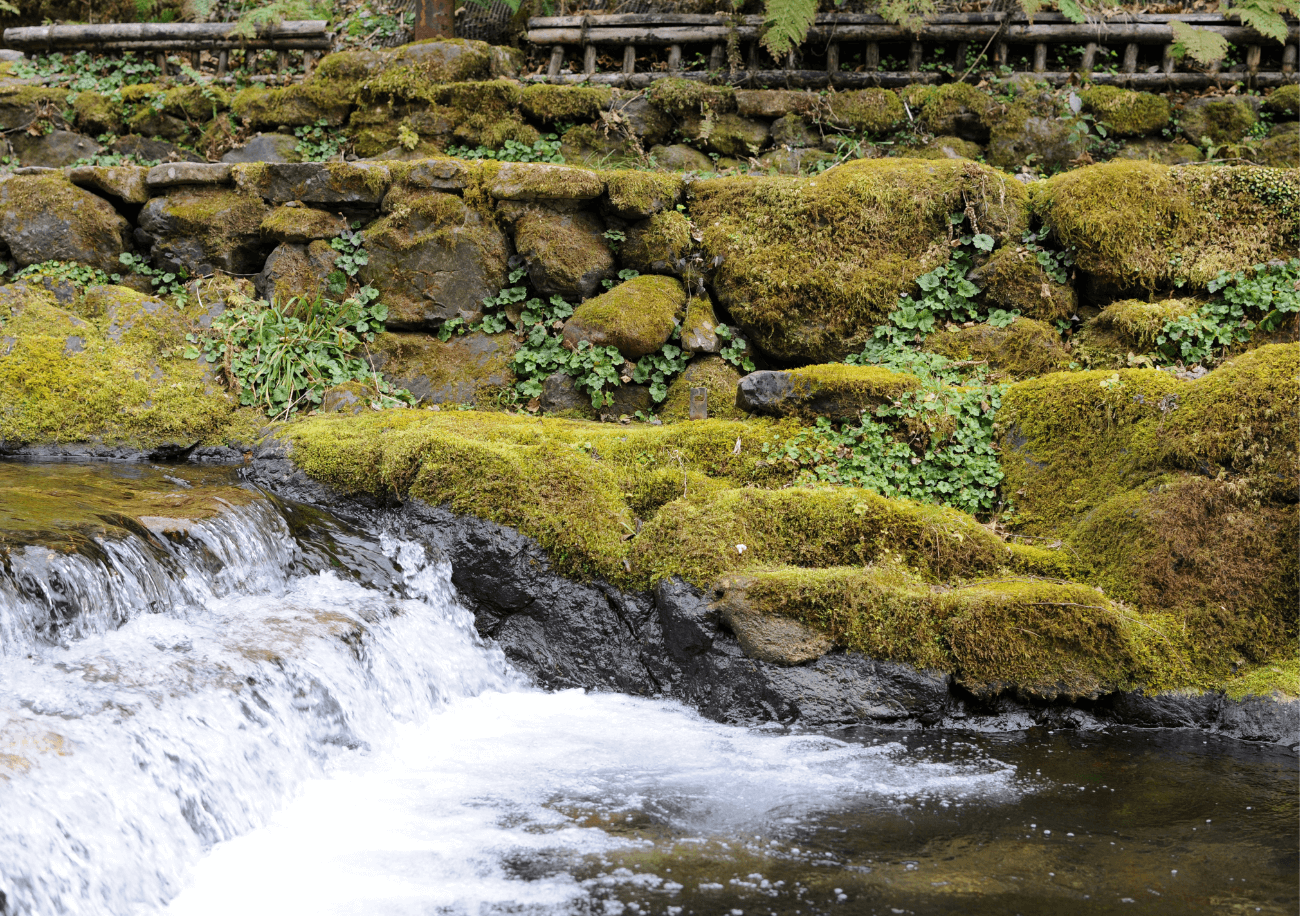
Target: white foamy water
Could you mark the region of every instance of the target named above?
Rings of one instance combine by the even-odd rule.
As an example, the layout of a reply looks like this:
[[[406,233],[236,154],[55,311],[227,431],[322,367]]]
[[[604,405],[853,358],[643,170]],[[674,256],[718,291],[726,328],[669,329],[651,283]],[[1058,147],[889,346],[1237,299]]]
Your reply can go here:
[[[205,565],[178,555],[145,570],[155,585],[147,603],[128,602],[69,639],[42,641],[20,622],[36,597],[9,598],[10,650],[0,670],[0,890],[4,914],[283,914],[569,913],[590,891],[561,867],[548,877],[520,878],[510,863],[608,852],[635,842],[579,823],[582,811],[647,816],[680,836],[719,837],[803,819],[869,798],[987,795],[1010,791],[1010,770],[992,761],[969,767],[909,761],[892,749],[717,725],[672,702],[570,691],[549,694],[529,688],[494,647],[483,643],[450,586],[449,569],[407,542],[383,544],[407,577],[403,597],[342,580],[329,573],[291,578],[282,573],[290,550],[273,549],[282,532],[228,536],[228,556]]]

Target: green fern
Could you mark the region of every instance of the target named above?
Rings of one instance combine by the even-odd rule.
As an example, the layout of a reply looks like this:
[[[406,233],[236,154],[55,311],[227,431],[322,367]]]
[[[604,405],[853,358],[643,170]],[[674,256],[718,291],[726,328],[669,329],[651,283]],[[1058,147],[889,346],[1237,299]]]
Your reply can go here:
[[[766,0],[764,33],[761,42],[778,61],[804,41],[814,20],[817,4],[816,0]]]
[[[1285,44],[1287,36],[1287,25],[1286,16],[1300,16],[1300,0],[1244,0],[1244,2],[1234,3],[1228,15],[1238,17],[1243,24],[1252,28],[1261,35]]]
[[[880,0],[876,12],[887,21],[918,33],[927,20],[938,11],[937,0]]]
[[[1205,66],[1225,58],[1228,50],[1228,43],[1224,37],[1207,29],[1196,28],[1179,21],[1174,21],[1170,23],[1174,39],[1172,50],[1176,59],[1189,57]]]
[[[277,25],[286,20],[330,19],[331,10],[328,5],[310,0],[277,0],[248,11],[239,17],[228,34],[232,37],[252,38],[259,32]]]

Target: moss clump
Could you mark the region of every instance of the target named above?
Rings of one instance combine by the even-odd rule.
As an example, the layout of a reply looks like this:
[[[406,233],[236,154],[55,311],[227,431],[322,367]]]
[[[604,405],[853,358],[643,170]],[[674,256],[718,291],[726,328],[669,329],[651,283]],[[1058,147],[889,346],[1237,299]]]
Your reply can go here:
[[[1077,268],[1121,289],[1160,289],[1180,281],[1201,288],[1221,270],[1239,270],[1259,263],[1290,257],[1300,243],[1300,185],[1293,170],[1259,168],[1250,166],[1217,168],[1163,167],[1150,162],[1116,161],[1059,174],[1035,187],[1034,207],[1062,244],[1078,247]]]
[[[852,488],[815,489],[795,488],[782,490],[732,489],[706,501],[675,503],[665,506],[634,542],[633,562],[652,582],[674,575],[708,588],[724,576],[779,564],[809,568],[870,563],[889,553],[901,556],[908,564],[929,578],[945,579],[996,569],[1007,562],[1009,551],[998,538],[970,517],[954,510],[881,497],[873,492]],[[673,428],[690,428],[697,424],[679,424]]]
[[[1300,657],[1292,654],[1273,658],[1259,665],[1246,666],[1223,684],[1224,693],[1230,698],[1238,701],[1250,696],[1271,697],[1293,699],[1300,695]]]
[[[1200,100],[1185,107],[1180,118],[1180,128],[1193,142],[1200,143],[1204,139],[1219,143],[1237,142],[1245,137],[1258,120],[1253,108],[1244,98],[1228,98],[1220,100],[1208,101]]]
[[[707,408],[709,417],[717,419],[744,419],[746,412],[736,407],[736,388],[741,377],[739,372],[719,356],[710,355],[696,358],[687,367],[669,386],[667,395],[660,410],[660,417],[667,423],[686,421],[689,415],[690,389],[700,387],[707,389]]]
[[[1069,318],[1076,313],[1077,299],[1074,289],[1068,284],[1057,283],[1049,277],[1030,250],[1019,246],[1005,245],[993,254],[986,263],[979,267],[972,279],[984,288],[985,297],[991,303],[1004,309],[1019,311],[1024,317],[1046,321]]]
[[[935,138],[919,148],[908,149],[899,154],[910,158],[929,159],[978,159],[983,153],[983,149],[979,144],[955,137],[944,136]]]
[[[954,673],[964,685],[983,694],[1011,686],[1042,699],[1092,697],[1132,682],[1136,666],[1134,623],[1095,590],[1085,586],[1043,581],[997,580],[956,588],[929,585],[903,568],[888,564],[865,568],[794,569],[782,568],[758,571],[743,578],[745,600],[762,612],[791,617],[832,637],[836,643],[866,655]]]
[[[351,94],[338,85],[315,80],[309,82],[281,88],[250,87],[239,92],[231,99],[230,108],[251,130],[260,130],[313,125],[323,119],[331,126],[337,127],[345,124],[352,109]]]
[[[1083,91],[1080,95],[1084,108],[1107,126],[1109,134],[1121,137],[1131,137],[1152,134],[1168,126],[1170,118],[1170,105],[1165,97],[1146,92],[1137,92],[1110,86],[1095,86]]]
[[[145,448],[168,444],[191,444],[216,437],[236,406],[235,399],[218,384],[205,363],[181,359],[186,334],[195,330],[188,320],[166,304],[121,287],[93,287],[75,310],[92,317],[87,320],[57,306],[51,294],[21,283],[5,288],[0,313],[9,345],[0,350],[0,440],[9,445],[79,442],[119,443]]]
[[[1264,109],[1273,114],[1295,119],[1300,113],[1300,84],[1291,83],[1273,90],[1266,98],[1263,103]]]
[[[411,497],[514,527],[538,541],[561,574],[603,578],[622,586],[644,588],[647,574],[631,565],[629,537],[635,533],[634,514],[628,501],[637,477],[667,470],[680,474],[698,474],[733,484],[781,482],[783,477],[762,462],[758,442],[776,428],[766,424],[709,421],[665,427],[613,425],[468,412],[389,411],[352,418],[313,418],[288,426],[283,434],[293,445],[292,459],[313,478],[350,494]],[[642,511],[651,500],[633,496]],[[739,454],[734,451],[737,438],[743,441]]]
[[[659,211],[672,209],[680,198],[682,191],[682,181],[680,176],[675,174],[640,170],[613,170],[599,173],[604,180],[609,204],[623,218],[646,218]]]
[[[1170,299],[1154,302],[1130,299],[1115,302],[1106,307],[1095,320],[1098,327],[1116,333],[1119,344],[1135,354],[1153,353],[1156,348],[1156,339],[1169,321],[1191,314],[1199,308],[1200,303],[1190,299]]]
[[[1055,330],[1044,322],[1020,317],[1007,327],[999,328],[986,324],[937,332],[927,339],[924,349],[947,357],[955,361],[974,361],[987,363],[997,377],[1009,379],[1025,379],[1068,369],[1071,359]]]
[[[112,98],[95,91],[79,92],[73,106],[75,114],[75,123],[80,130],[91,135],[106,133],[120,134],[125,129],[121,108]]]
[[[626,242],[622,245],[619,254],[621,262],[626,266],[644,273],[655,272],[666,272],[691,249],[692,244],[690,219],[675,210],[666,210],[655,214],[642,224],[636,224],[628,230]]]
[[[627,359],[637,359],[659,349],[669,338],[681,319],[686,303],[686,293],[681,283],[673,277],[644,275],[622,283],[605,293],[579,305],[564,327],[565,341],[574,344],[584,339],[596,346],[615,346]]]
[[[975,127],[977,133],[987,133],[989,122],[1000,107],[988,94],[965,82],[954,82],[936,86],[913,85],[902,91],[902,95],[927,131],[938,136],[958,134],[966,135]]]
[[[348,224],[339,216],[309,207],[297,207],[279,206],[270,212],[261,222],[260,229],[263,234],[283,242],[301,243],[337,237]]]
[[[190,85],[176,87],[163,93],[161,104],[165,113],[191,120],[207,120],[230,107],[231,96],[224,90],[219,87]]]
[[[331,84],[339,88],[345,97],[350,97],[359,86],[382,66],[384,59],[380,53],[368,50],[334,52],[322,58],[317,64],[308,83]]]
[[[664,113],[678,118],[710,112],[721,114],[736,111],[735,90],[729,85],[716,85],[676,78],[654,80],[646,92],[646,98],[653,107]]]
[[[533,84],[524,88],[521,95],[521,107],[528,116],[548,124],[562,121],[575,122],[593,121],[609,105],[613,91],[607,87],[585,87],[542,84]]]
[[[898,295],[910,291],[917,277],[950,259],[948,214],[967,207],[981,231],[998,238],[1019,237],[1027,223],[1026,193],[1022,185],[1002,173],[970,162],[879,159],[849,162],[815,177],[725,178],[696,183],[692,217],[703,233],[706,252],[723,259],[713,282],[721,300],[752,341],[781,360],[835,360],[861,347],[867,334],[896,306]]]
[[[885,133],[897,127],[905,118],[904,105],[895,92],[885,89],[865,89],[853,91],[831,93],[825,100],[830,113],[824,118],[818,118],[834,126],[860,132]]]

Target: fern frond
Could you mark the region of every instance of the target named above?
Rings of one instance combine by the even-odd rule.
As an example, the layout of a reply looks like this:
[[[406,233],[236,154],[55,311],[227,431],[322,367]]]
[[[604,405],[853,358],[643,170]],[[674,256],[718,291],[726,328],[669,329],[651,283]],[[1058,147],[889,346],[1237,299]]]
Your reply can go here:
[[[1020,6],[1032,26],[1034,16],[1043,10],[1047,5],[1047,0],[1020,0]]]
[[[1287,37],[1287,15],[1294,16],[1300,15],[1300,0],[1244,0],[1244,2],[1234,3],[1228,14],[1238,18],[1243,24],[1252,28],[1261,35],[1285,44]]]
[[[264,5],[249,11],[239,17],[228,34],[232,37],[252,38],[260,31],[273,27],[286,20],[329,19],[331,10],[326,5],[308,0],[277,0],[275,2]]]
[[[1223,59],[1228,52],[1228,43],[1224,37],[1206,29],[1196,28],[1179,21],[1174,21],[1170,23],[1174,39],[1172,50],[1175,57],[1179,59],[1189,57],[1202,64],[1207,65]]]
[[[928,19],[937,12],[938,5],[936,0],[881,0],[876,11],[885,20],[917,33]]]
[[[761,42],[778,60],[804,41],[814,20],[817,4],[816,0],[766,0],[764,33]]]

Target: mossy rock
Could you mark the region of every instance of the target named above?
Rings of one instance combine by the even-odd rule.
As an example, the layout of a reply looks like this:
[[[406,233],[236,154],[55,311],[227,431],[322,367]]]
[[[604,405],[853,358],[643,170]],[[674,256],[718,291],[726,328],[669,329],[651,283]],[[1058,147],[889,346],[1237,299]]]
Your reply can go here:
[[[509,248],[505,237],[495,223],[454,195],[436,192],[411,192],[394,201],[394,210],[365,229],[365,243],[370,258],[359,274],[361,280],[377,288],[389,309],[389,327],[416,330],[431,329],[454,317],[471,323],[483,317],[483,298],[497,295],[506,282]]]
[[[614,170],[601,173],[605,186],[609,209],[615,215],[624,219],[645,219],[665,210],[672,210],[681,198],[683,187],[681,177],[673,174],[640,170]]]
[[[1154,353],[1157,347],[1157,339],[1168,322],[1195,313],[1202,303],[1192,299],[1178,298],[1153,302],[1131,299],[1118,301],[1109,305],[1093,320],[1099,328],[1114,332],[1120,345],[1135,354]]]
[[[755,119],[749,119],[733,113],[705,117],[690,114],[683,119],[681,134],[693,145],[702,146],[709,151],[727,157],[754,157],[766,147],[770,138],[770,131],[766,123]]]
[[[977,143],[986,143],[989,139],[991,122],[996,121],[1001,106],[988,94],[968,83],[954,82],[936,86],[913,85],[902,91],[901,95],[911,107],[921,124],[928,132],[937,136],[954,136]]]
[[[669,339],[681,320],[687,300],[686,293],[680,281],[670,277],[646,275],[619,284],[609,291],[579,305],[564,326],[563,334],[566,344],[574,345],[584,340],[595,346],[615,346],[626,359],[635,360],[659,350]]]
[[[130,226],[107,201],[70,183],[61,172],[16,176],[0,184],[0,237],[8,247],[11,255],[20,267],[48,260],[75,261],[108,271],[120,268],[119,256],[125,248]]]
[[[927,338],[923,349],[945,356],[955,361],[973,361],[987,363],[996,377],[1020,380],[1069,369],[1071,358],[1053,327],[1041,321],[1022,317],[1001,328],[986,323],[936,332]]]
[[[73,106],[75,114],[74,120],[77,127],[84,132],[95,136],[106,133],[120,134],[125,132],[125,124],[122,114],[121,106],[110,97],[95,91],[85,91],[78,94]]]
[[[820,416],[835,419],[859,416],[863,411],[892,402],[904,394],[920,387],[920,380],[913,376],[874,366],[855,366],[835,363],[790,370],[763,370],[751,373],[742,378],[737,390],[736,403],[738,408],[755,413],[812,420]]]
[[[920,148],[906,150],[904,155],[911,158],[928,159],[964,159],[975,160],[982,156],[984,151],[979,144],[956,137],[947,136],[933,138]]]
[[[1264,100],[1263,109],[1275,115],[1286,117],[1293,120],[1300,116],[1300,85],[1294,82],[1273,90]]]
[[[1132,683],[1139,669],[1138,628],[1117,606],[1088,586],[1044,581],[997,581],[953,588],[932,585],[901,567],[886,564],[855,568],[842,566],[822,569],[775,567],[724,580],[724,596],[719,605],[745,603],[752,615],[796,621],[845,648],[875,658],[953,673],[962,685],[979,695],[993,696],[1006,689],[1041,700],[1093,698]]]
[[[1127,160],[1150,161],[1165,165],[1184,165],[1202,161],[1205,157],[1199,147],[1183,142],[1171,142],[1155,139],[1145,139],[1125,143],[1116,153],[1114,158]]]
[[[759,661],[782,666],[792,666],[814,661],[831,650],[835,644],[826,635],[787,616],[768,613],[748,596],[748,590],[755,582],[750,576],[724,578],[717,589],[722,595],[710,605],[710,610],[736,638],[745,656]]]
[[[833,163],[837,158],[834,154],[818,149],[783,149],[771,150],[758,158],[758,168],[769,174],[798,175],[816,171],[816,167]]]
[[[1190,101],[1180,114],[1179,127],[1192,143],[1199,144],[1206,140],[1216,143],[1227,143],[1240,141],[1248,135],[1258,119],[1255,110],[1245,98],[1203,98]]]
[[[711,298],[704,292],[689,298],[681,333],[681,345],[683,350],[689,353],[705,354],[718,353],[722,347],[722,342],[718,335],[717,330],[720,323],[717,319]]]
[[[1168,126],[1170,119],[1170,106],[1166,97],[1146,92],[1140,92],[1102,85],[1091,87],[1079,93],[1084,109],[1106,125],[1109,136],[1122,137],[1135,137],[1153,134]]]
[[[834,127],[859,132],[882,134],[892,130],[904,121],[906,116],[903,104],[897,94],[887,89],[874,88],[831,93],[825,97],[825,104],[828,111],[824,117],[817,111],[816,118]]]
[[[1300,132],[1292,125],[1292,129],[1281,132],[1252,144],[1246,145],[1239,150],[1243,157],[1258,165],[1279,168],[1294,168],[1296,163],[1300,161]]]
[[[565,132],[561,140],[560,152],[565,162],[591,168],[609,168],[632,162],[639,158],[635,144],[626,138],[592,125],[578,125]]]
[[[1077,308],[1077,297],[1071,285],[1058,283],[1051,279],[1037,260],[1034,252],[1020,246],[1004,245],[971,273],[970,279],[982,287],[988,302],[1004,309],[1019,311],[1023,317],[1048,321],[1067,319],[1074,315]]]
[[[714,171],[714,163],[704,154],[686,144],[674,144],[668,146],[658,145],[651,148],[648,155],[651,162],[657,168],[677,172],[697,172],[702,173]]]
[[[139,228],[152,239],[151,256],[156,262],[178,272],[182,267],[190,276],[207,276],[218,270],[235,274],[249,274],[261,271],[269,246],[261,233],[261,224],[270,211],[260,198],[235,191],[181,187],[166,196],[152,198],[140,213]]]
[[[405,100],[418,99],[433,101],[428,95],[436,85],[491,80],[494,75],[492,47],[485,42],[462,39],[434,39],[405,45],[384,54],[374,73],[361,86],[361,90],[370,97],[386,97]]]
[[[175,87],[164,92],[161,101],[162,109],[165,113],[193,121],[205,121],[230,108],[231,98],[230,94],[220,87],[188,85]]]
[[[68,109],[67,98],[69,93],[66,89],[29,85],[0,84],[0,124],[7,130],[15,130],[28,127],[35,121],[42,117],[48,117],[48,113],[60,113]]]
[[[327,55],[320,59],[307,82],[335,85],[343,96],[351,96],[361,83],[379,71],[384,65],[386,58],[384,54],[376,50],[361,49],[349,51],[342,51]]]
[[[260,230],[266,236],[280,242],[306,244],[316,240],[335,239],[347,226],[347,221],[338,215],[308,207],[282,205],[271,211],[260,224]]]
[[[612,90],[607,87],[589,87],[531,84],[522,90],[520,104],[525,114],[538,121],[548,124],[559,122],[587,122],[596,119],[602,111],[608,108],[612,98]]]
[[[736,111],[735,89],[726,85],[714,85],[702,82],[670,77],[653,81],[644,95],[652,106],[665,114],[679,118],[711,112],[719,115]]]
[[[81,166],[68,169],[67,176],[73,184],[91,189],[103,196],[115,197],[127,204],[142,204],[148,201],[150,195],[146,182],[146,177],[149,169],[137,166]]]
[[[284,303],[296,297],[309,301],[327,293],[331,274],[335,271],[335,260],[338,253],[324,241],[316,240],[307,244],[283,243],[276,247],[268,257],[262,270],[254,280],[259,298]]]
[[[667,210],[653,215],[649,219],[632,224],[626,231],[626,241],[620,246],[619,257],[623,266],[645,273],[678,273],[676,265],[690,250],[693,244],[690,220],[682,214],[674,210]]]
[[[605,190],[605,181],[598,172],[556,164],[540,163],[508,163],[493,164],[494,168],[485,172],[488,193],[495,199],[512,201],[589,200],[600,196]]]
[[[1050,97],[1028,96],[1014,103],[998,118],[993,122],[988,145],[988,162],[1010,171],[1031,163],[1034,169],[1050,171],[1067,169],[1073,166],[1084,152],[1083,138],[1074,130],[1073,122],[1056,117],[1054,100]]]
[[[535,291],[543,294],[587,298],[601,289],[602,281],[614,279],[616,266],[608,241],[604,238],[605,224],[597,215],[587,211],[565,213],[539,208],[528,208],[515,222],[515,247],[527,266],[529,279]]]
[[[739,372],[719,356],[706,355],[695,358],[680,375],[670,383],[667,395],[658,413],[665,423],[683,422],[689,419],[690,389],[695,388],[706,388],[708,417],[712,419],[744,419],[748,414],[736,406],[736,390],[741,377]]]
[[[1272,169],[1248,166],[1214,168],[1164,167],[1152,163],[1115,161],[1065,172],[1035,186],[1034,208],[1062,244],[1077,247],[1077,269],[1117,290],[1163,289],[1180,282],[1201,289],[1222,270],[1242,270],[1253,265],[1291,257],[1300,243],[1300,182],[1295,169]]]
[[[165,446],[185,447],[219,438],[238,403],[217,380],[206,363],[181,358],[186,334],[196,330],[189,320],[164,302],[121,287],[94,287],[64,310],[47,291],[22,282],[0,289],[0,316],[4,317],[0,353],[0,439],[6,447],[77,442],[97,442],[149,449]]]
[[[322,119],[331,127],[339,127],[346,123],[352,108],[350,93],[341,91],[339,86],[321,81],[312,81],[280,88],[251,87],[238,92],[231,101],[231,109],[250,130],[274,130],[280,127],[312,126]]]
[[[409,390],[422,404],[469,404],[487,408],[497,407],[508,395],[515,380],[509,361],[519,344],[508,334],[488,335],[478,332],[454,336],[445,342],[426,334],[390,333],[380,334],[371,346],[371,362],[390,384]]]
[[[1003,173],[969,162],[880,159],[851,161],[813,177],[725,178],[696,183],[691,215],[703,234],[706,254],[723,259],[713,279],[719,299],[754,344],[781,360],[827,361],[859,350],[876,325],[896,306],[898,295],[911,291],[916,278],[949,260],[948,215],[968,205],[982,231],[999,239],[1020,237],[1027,223],[1027,195],[1022,185]]]

